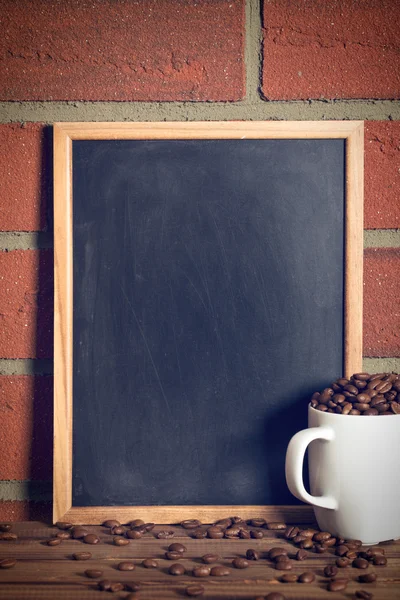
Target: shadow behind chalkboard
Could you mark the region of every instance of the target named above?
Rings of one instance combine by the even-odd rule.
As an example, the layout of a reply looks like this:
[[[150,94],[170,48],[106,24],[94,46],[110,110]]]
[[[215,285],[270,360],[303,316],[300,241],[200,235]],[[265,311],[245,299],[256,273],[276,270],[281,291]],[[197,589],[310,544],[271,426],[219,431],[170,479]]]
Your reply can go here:
[[[344,253],[344,140],[233,140],[73,141],[73,363],[73,506],[150,505],[245,505],[296,504],[283,479],[286,446],[294,432],[306,426],[307,396],[343,373]]]

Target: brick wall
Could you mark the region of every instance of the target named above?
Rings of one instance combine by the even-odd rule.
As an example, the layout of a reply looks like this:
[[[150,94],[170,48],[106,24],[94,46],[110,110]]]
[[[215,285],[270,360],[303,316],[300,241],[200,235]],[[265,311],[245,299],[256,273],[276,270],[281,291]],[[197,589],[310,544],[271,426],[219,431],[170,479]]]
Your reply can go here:
[[[55,121],[248,120],[365,119],[365,235],[364,368],[371,371],[400,370],[399,304],[400,258],[400,40],[400,4],[399,0],[129,0],[0,0],[0,190],[0,450],[0,519],[48,518],[52,467],[52,314],[51,123]]]

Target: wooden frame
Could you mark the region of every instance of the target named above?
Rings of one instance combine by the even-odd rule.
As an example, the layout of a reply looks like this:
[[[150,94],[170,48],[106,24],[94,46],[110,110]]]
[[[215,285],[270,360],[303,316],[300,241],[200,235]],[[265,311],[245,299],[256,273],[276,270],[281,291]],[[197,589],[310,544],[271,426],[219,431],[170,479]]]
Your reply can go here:
[[[310,507],[266,506],[222,506],[72,507],[72,373],[72,320],[73,298],[72,255],[72,140],[163,139],[324,139],[340,138],[345,140],[346,146],[345,267],[344,371],[347,375],[361,370],[362,360],[363,213],[363,121],[309,122],[297,122],[203,122],[189,123],[55,123],[54,128],[54,236],[55,258],[54,377],[54,472],[53,521],[66,520],[74,523],[97,524],[108,518],[117,518],[124,523],[138,516],[148,521],[172,523],[185,519],[195,518],[208,522],[233,514],[240,514],[242,518],[258,516],[273,520],[285,520],[289,522],[308,522],[313,519]]]

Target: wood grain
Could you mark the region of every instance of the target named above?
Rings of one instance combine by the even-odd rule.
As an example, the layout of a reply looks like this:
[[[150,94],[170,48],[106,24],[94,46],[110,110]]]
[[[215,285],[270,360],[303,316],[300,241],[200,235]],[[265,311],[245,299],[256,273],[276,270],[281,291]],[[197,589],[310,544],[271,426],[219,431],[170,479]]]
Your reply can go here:
[[[179,527],[171,527],[175,532],[174,540],[157,540],[154,535],[166,526],[159,526],[139,540],[132,540],[128,546],[116,547],[111,543],[112,537],[105,528],[98,526],[88,528],[101,537],[101,543],[93,547],[77,540],[68,540],[55,547],[49,547],[42,542],[54,536],[58,529],[39,523],[18,523],[12,528],[19,536],[18,542],[0,542],[0,559],[12,556],[18,561],[14,568],[0,571],[0,598],[5,600],[52,599],[56,597],[64,600],[73,597],[97,600],[105,597],[104,593],[96,589],[97,581],[86,578],[84,571],[89,568],[103,570],[103,578],[124,583],[139,582],[142,588],[136,596],[141,599],[170,599],[185,598],[186,585],[201,583],[205,588],[205,594],[201,598],[216,600],[223,598],[249,600],[273,591],[279,591],[288,599],[307,600],[354,598],[355,590],[363,589],[371,592],[375,600],[394,600],[400,597],[400,542],[389,542],[382,544],[388,561],[386,567],[370,566],[367,571],[377,573],[378,579],[374,584],[360,584],[357,577],[366,572],[350,567],[340,570],[339,576],[347,578],[350,582],[344,593],[333,593],[326,590],[329,579],[324,576],[323,570],[326,565],[334,565],[335,557],[333,549],[324,554],[310,553],[305,561],[292,561],[292,573],[299,574],[311,570],[317,578],[313,584],[283,584],[279,579],[283,573],[276,570],[271,562],[266,557],[267,551],[274,546],[282,546],[292,555],[296,550],[295,546],[283,538],[279,533],[262,529],[265,537],[259,540],[230,540],[192,539],[189,532]],[[231,569],[229,577],[196,579],[191,573],[193,568],[202,564],[200,558],[205,553],[218,553],[222,559],[217,563],[230,567],[233,558],[245,555],[246,550],[251,547],[261,552],[260,561],[252,561],[246,570]],[[181,562],[188,572],[180,577],[168,575],[168,568],[172,563],[164,558],[164,553],[171,542],[179,540],[188,548]],[[133,572],[121,572],[116,569],[118,562],[129,559],[137,565]],[[90,551],[93,557],[87,561],[74,561],[71,554],[79,551]],[[150,557],[156,558],[159,564],[157,569],[145,569],[140,564],[143,559]],[[126,592],[117,597],[125,597]]]

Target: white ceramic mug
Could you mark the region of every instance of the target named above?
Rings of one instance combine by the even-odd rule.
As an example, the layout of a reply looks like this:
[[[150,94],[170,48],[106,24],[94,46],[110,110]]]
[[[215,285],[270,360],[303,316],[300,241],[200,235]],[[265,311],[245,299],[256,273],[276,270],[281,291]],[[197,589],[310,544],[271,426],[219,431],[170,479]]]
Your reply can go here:
[[[313,505],[316,519],[320,529],[347,539],[359,539],[365,544],[375,544],[382,541],[400,538],[400,415],[374,416],[354,416],[328,413],[308,407],[308,428],[295,434],[289,444],[286,456],[286,480],[291,493],[298,498]],[[304,488],[302,472],[304,457],[307,448],[311,495]]]

